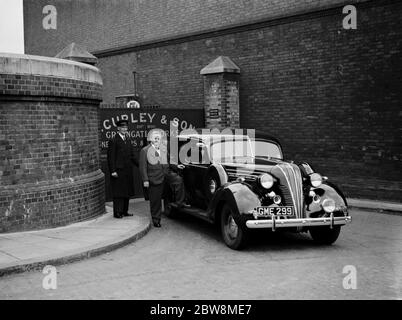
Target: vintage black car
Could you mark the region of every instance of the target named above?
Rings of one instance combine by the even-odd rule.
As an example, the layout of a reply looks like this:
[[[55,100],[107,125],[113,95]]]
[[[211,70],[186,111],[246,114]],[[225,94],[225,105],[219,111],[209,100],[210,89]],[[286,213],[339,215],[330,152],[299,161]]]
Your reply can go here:
[[[190,214],[219,225],[224,242],[232,249],[241,249],[246,243],[252,229],[265,228],[273,231],[280,230],[299,232],[309,231],[314,241],[321,244],[332,244],[338,238],[341,227],[351,221],[347,207],[347,202],[342,192],[325,177],[318,173],[307,163],[296,163],[284,160],[281,146],[277,140],[271,137],[260,138],[256,137],[251,138],[246,134],[210,134],[192,133],[180,135],[178,146],[179,154],[179,162],[185,165],[182,174],[190,207],[178,208],[169,199],[166,203],[165,212],[168,217],[180,213]]]

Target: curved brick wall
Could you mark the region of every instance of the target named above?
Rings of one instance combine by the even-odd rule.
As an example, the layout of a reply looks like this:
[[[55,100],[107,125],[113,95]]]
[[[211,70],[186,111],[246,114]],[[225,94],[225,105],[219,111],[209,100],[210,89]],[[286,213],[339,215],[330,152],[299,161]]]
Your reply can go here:
[[[59,226],[97,216],[104,213],[104,176],[100,169],[98,133],[99,107],[102,91],[102,80],[98,69],[85,64],[64,60],[24,55],[0,54],[0,232],[7,232]]]

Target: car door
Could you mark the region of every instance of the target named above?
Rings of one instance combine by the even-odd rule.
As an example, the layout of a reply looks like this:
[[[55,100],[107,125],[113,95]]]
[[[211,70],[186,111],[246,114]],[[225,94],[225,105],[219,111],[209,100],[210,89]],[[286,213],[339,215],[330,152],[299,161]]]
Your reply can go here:
[[[203,157],[204,149],[205,149],[203,143],[198,139],[191,139],[187,145],[183,145],[180,149],[180,153],[185,155],[183,163],[185,167],[183,174],[184,182],[186,189],[186,191],[190,199],[188,199],[191,205],[197,207],[201,209],[206,209],[207,207],[205,191],[205,177],[208,168],[208,164]]]

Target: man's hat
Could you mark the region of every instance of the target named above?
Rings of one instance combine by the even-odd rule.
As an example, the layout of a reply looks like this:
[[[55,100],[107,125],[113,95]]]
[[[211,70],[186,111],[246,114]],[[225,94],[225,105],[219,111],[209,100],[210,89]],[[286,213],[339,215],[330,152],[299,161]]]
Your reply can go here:
[[[121,121],[117,121],[116,124],[117,127],[126,126],[128,126],[128,121],[126,120],[119,120]]]

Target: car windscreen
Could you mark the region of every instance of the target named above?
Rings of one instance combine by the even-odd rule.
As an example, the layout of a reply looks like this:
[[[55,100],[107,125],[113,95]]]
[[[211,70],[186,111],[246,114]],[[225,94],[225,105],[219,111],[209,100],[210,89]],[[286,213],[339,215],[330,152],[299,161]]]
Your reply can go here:
[[[231,161],[235,162],[240,161],[244,162],[244,159],[250,158],[250,160],[253,156],[253,154],[251,145],[251,141],[247,139],[235,140],[237,139],[221,139],[218,141],[213,141],[210,146],[210,156],[213,161],[222,162],[227,162]]]
[[[254,140],[252,144],[253,149],[255,157],[272,158],[283,159],[283,156],[280,147],[276,144],[272,142],[264,140]]]

